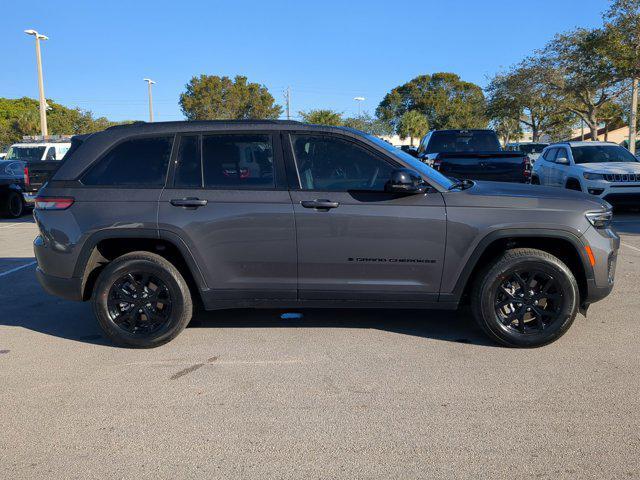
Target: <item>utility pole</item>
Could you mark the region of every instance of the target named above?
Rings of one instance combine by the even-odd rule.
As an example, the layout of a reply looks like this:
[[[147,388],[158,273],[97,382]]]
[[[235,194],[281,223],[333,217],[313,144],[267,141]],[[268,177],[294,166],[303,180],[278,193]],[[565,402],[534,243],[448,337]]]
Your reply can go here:
[[[634,77],[632,84],[632,92],[631,107],[629,125],[629,143],[628,147],[630,152],[635,155],[636,151],[636,131],[637,117],[638,95],[638,78]]]
[[[26,34],[34,36],[36,41],[36,53],[38,77],[39,95],[39,108],[41,129],[41,133],[45,140],[48,135],[46,112],[47,106],[44,91],[43,80],[42,65],[40,44],[40,40],[48,40],[47,36],[43,35],[32,29],[24,30]]]
[[[148,91],[149,113],[149,121],[152,122],[154,121],[153,109],[152,90],[152,85],[156,83],[156,82],[148,78],[145,78],[144,81],[148,83]]]
[[[287,120],[290,120],[291,114],[290,116],[291,96],[291,88],[288,86],[284,92],[286,105],[286,114]]]

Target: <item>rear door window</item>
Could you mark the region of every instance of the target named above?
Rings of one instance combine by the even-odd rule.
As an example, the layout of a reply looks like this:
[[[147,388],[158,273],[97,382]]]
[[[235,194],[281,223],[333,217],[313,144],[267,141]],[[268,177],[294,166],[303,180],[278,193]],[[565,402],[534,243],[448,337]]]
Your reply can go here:
[[[274,165],[274,154],[272,138],[270,134],[250,134],[224,134],[206,135],[202,137],[202,171],[204,187],[223,189],[227,188],[268,189],[275,188]]]
[[[151,187],[162,187],[165,182],[173,141],[173,136],[159,136],[155,137],[144,137],[127,140],[115,146],[84,175],[82,183],[86,185],[97,186],[128,186]]]

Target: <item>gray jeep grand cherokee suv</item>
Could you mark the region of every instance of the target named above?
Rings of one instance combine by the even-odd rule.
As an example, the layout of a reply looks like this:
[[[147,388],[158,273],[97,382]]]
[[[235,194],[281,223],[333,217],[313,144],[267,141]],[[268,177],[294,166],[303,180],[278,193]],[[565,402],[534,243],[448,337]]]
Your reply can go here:
[[[195,304],[209,310],[236,307],[362,307],[454,309],[468,301],[477,321],[491,338],[508,346],[531,347],[551,343],[568,329],[577,313],[607,295],[612,289],[619,238],[610,228],[611,212],[606,202],[575,191],[516,184],[464,181],[447,178],[411,156],[374,137],[355,130],[278,121],[136,123],[77,138],[61,167],[38,194],[34,213],[40,232],[34,243],[40,283],[48,292],[72,300],[91,300],[97,318],[105,333],[117,344],[135,347],[155,347],[176,337],[189,322]]]

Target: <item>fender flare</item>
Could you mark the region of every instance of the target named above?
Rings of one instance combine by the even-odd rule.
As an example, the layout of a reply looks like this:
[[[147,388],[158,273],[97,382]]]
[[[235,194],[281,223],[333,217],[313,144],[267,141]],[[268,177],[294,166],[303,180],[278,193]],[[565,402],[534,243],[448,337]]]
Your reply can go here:
[[[181,237],[175,233],[162,230],[143,228],[128,228],[124,229],[120,228],[115,229],[111,228],[98,231],[93,233],[84,241],[82,248],[75,265],[73,276],[79,278],[85,278],[88,273],[86,270],[90,259],[98,243],[104,240],[113,239],[132,239],[136,238],[149,239],[164,240],[174,245],[179,251],[183,257],[199,289],[203,291],[208,289],[205,279],[199,267],[187,245]]]
[[[585,249],[585,244],[581,238],[565,230],[551,229],[525,228],[516,228],[512,229],[502,229],[491,232],[482,238],[473,251],[466,264],[457,278],[453,292],[449,293],[441,293],[440,297],[440,301],[452,301],[459,302],[472,273],[475,269],[482,255],[492,243],[498,240],[509,238],[526,238],[539,237],[547,239],[558,239],[567,241],[574,247],[577,252],[582,264],[587,282],[594,278],[594,272]]]

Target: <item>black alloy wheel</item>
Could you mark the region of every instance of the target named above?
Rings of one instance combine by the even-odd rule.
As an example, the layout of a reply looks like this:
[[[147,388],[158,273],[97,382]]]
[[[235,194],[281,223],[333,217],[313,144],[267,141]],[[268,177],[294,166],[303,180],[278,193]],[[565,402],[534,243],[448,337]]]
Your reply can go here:
[[[563,310],[564,295],[559,282],[550,274],[541,270],[531,269],[516,269],[510,273],[497,290],[494,301],[495,311],[503,327],[521,334],[539,333],[554,324],[560,317]]]
[[[172,301],[171,294],[166,284],[156,276],[143,272],[133,272],[125,275],[114,282],[109,292],[107,305],[110,319],[121,329],[131,334],[151,335],[157,332],[167,325],[171,319]]]

